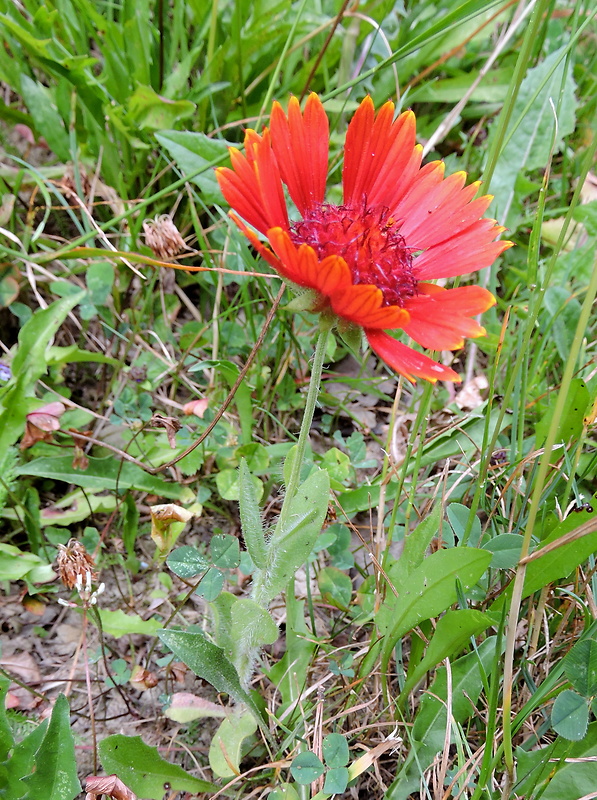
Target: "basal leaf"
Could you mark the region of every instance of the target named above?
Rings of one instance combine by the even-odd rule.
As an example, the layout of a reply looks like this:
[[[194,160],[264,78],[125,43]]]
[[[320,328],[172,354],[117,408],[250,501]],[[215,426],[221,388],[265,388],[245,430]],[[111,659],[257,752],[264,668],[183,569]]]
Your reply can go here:
[[[69,139],[62,119],[48,89],[26,75],[21,76],[21,89],[23,97],[32,116],[37,130],[46,140],[50,148],[61,160],[66,161],[70,158]]]
[[[399,638],[420,622],[438,615],[452,605],[457,599],[457,581],[466,589],[475,584],[487,569],[491,560],[491,553],[475,548],[458,547],[448,550],[441,550],[426,558],[422,563],[410,576],[407,584],[396,588],[400,594],[397,599],[389,589],[386,598],[375,618],[377,626],[384,635],[382,647],[382,671],[386,668],[395,645]]]
[[[512,124],[520,123],[501,153],[490,186],[491,192],[495,197],[494,212],[499,222],[514,227],[511,220],[507,222],[514,197],[516,180],[520,174],[530,170],[545,167],[549,160],[555,122],[554,113],[550,98],[556,107],[562,86],[563,90],[561,107],[557,122],[558,134],[556,145],[556,153],[560,148],[564,138],[574,130],[576,102],[574,94],[575,86],[572,75],[573,62],[566,64],[563,47],[547,56],[541,63],[527,72],[514,105]],[[490,139],[495,133],[495,124],[490,131]]]
[[[54,706],[49,724],[40,746],[35,755],[35,772],[23,779],[28,791],[26,796],[27,800],[42,798],[46,800],[74,800],[81,790],[78,778],[73,735],[70,728],[70,713],[68,701],[64,695],[59,695]]]
[[[386,573],[394,586],[398,588],[403,586],[412,572],[422,563],[432,538],[437,535],[441,524],[441,508],[439,504],[431,513],[416,526],[412,532],[405,537],[403,549],[400,558],[391,564]]]
[[[225,692],[231,696],[239,703],[244,703],[252,712],[259,724],[264,727],[260,711],[251,696],[241,685],[238,674],[233,664],[226,658],[223,649],[210,642],[202,633],[186,631],[162,630],[157,633],[163,642],[197,675],[210,683],[218,692]]]
[[[245,740],[255,733],[257,725],[252,714],[236,712],[232,717],[223,720],[211,742],[209,750],[209,763],[214,774],[221,778],[231,778],[240,773],[240,762],[242,755],[242,746]]]
[[[401,693],[401,697],[405,697],[426,673],[446,658],[450,658],[460,653],[469,642],[471,637],[477,636],[495,622],[490,616],[474,609],[462,609],[464,610],[449,611],[439,619],[425,655],[409,676]]]
[[[133,489],[149,492],[156,495],[189,503],[194,497],[194,493],[187,487],[173,483],[169,483],[158,477],[148,474],[136,465],[129,462],[121,462],[112,456],[104,458],[89,457],[87,469],[74,469],[72,455],[52,457],[40,457],[18,467],[15,471],[17,475],[27,475],[58,480],[88,489],[99,491],[107,490],[111,491]]]
[[[155,136],[160,143],[177,163],[183,173],[199,186],[205,203],[221,202],[222,198],[213,169],[213,165],[225,161],[227,150],[227,143],[219,139],[209,138],[204,133],[185,131],[163,130]]]
[[[440,667],[428,692],[423,693],[412,732],[412,747],[394,782],[386,795],[387,800],[407,800],[419,787],[421,773],[429,767],[443,747],[446,729],[447,715],[447,676],[445,667]],[[480,644],[477,650],[457,660],[451,665],[452,675],[452,714],[455,721],[461,723],[474,714],[475,705],[483,688],[482,669],[488,671],[495,652],[496,637],[490,637]]]
[[[190,775],[178,765],[170,763],[161,757],[156,748],[146,745],[139,736],[132,737],[116,734],[105,738],[98,745],[99,754],[105,773],[115,774],[140,798],[151,800],[162,800],[167,791],[196,793],[215,792],[218,788],[210,783]]]

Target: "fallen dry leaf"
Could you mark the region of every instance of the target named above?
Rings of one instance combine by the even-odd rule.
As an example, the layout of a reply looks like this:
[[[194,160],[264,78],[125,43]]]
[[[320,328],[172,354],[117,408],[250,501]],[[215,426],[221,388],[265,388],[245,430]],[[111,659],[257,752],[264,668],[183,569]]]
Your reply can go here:
[[[137,800],[136,796],[115,774],[108,776],[91,776],[87,777],[85,787],[86,793],[86,800],[95,800],[103,795],[114,798],[114,800]]]
[[[456,394],[455,402],[458,407],[464,410],[472,410],[483,404],[484,400],[482,393],[488,388],[489,384],[487,378],[483,375],[479,375],[464,384],[463,388]]]
[[[201,718],[208,717],[223,718],[227,716],[227,712],[222,706],[188,692],[177,692],[172,695],[170,706],[164,711],[164,715],[170,719],[180,723],[186,723]]]

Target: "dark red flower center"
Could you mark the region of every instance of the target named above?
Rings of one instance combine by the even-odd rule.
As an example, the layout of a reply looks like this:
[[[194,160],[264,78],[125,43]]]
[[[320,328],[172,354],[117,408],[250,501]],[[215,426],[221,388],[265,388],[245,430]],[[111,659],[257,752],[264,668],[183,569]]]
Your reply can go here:
[[[412,254],[399,230],[401,225],[391,218],[387,208],[353,208],[328,204],[324,204],[309,212],[302,220],[292,223],[290,236],[295,245],[306,244],[314,249],[320,260],[331,255],[339,255],[346,261],[352,273],[354,283],[375,285],[382,291],[385,305],[404,305],[405,300],[417,294],[417,281],[413,273]]]

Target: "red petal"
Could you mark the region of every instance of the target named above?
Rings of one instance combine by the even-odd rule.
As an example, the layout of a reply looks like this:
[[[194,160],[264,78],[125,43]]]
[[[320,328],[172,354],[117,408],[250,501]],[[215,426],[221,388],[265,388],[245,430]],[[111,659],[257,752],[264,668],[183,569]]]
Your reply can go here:
[[[420,166],[423,149],[415,144],[416,126],[415,116],[410,110],[399,116],[389,131],[384,131],[380,141],[374,142],[375,154],[370,172],[370,185],[364,189],[369,205],[381,205],[389,208],[394,207],[409,187]]]
[[[344,168],[343,172],[344,204],[358,207],[365,202],[368,206],[381,205],[392,208],[407,190],[420,165],[422,149],[415,145],[416,124],[414,114],[407,110],[394,121],[394,104],[389,102],[384,105],[375,118],[373,103],[368,96],[361,104],[350,123],[346,136]]]
[[[368,310],[366,314],[354,315],[352,320],[355,324],[372,329],[402,329],[408,323],[410,316],[406,310],[397,306],[381,306],[378,308]],[[339,316],[346,316],[346,313],[342,314],[336,311]]]
[[[215,171],[222,193],[232,208],[250,224],[262,233],[275,226],[289,227],[288,217],[280,173],[271,145],[269,133],[265,128],[263,136],[259,136],[254,130],[248,129],[245,136],[245,155],[235,148],[229,148],[232,169],[220,168]]]
[[[282,273],[283,267],[278,258],[261,242],[256,234],[250,229],[231,211],[230,215],[241,231],[249,240],[251,244],[266,261],[280,274],[284,277],[283,272]]]
[[[412,215],[420,213],[420,209],[426,205],[429,198],[437,187],[441,185],[445,169],[444,162],[436,161],[424,165],[416,174],[408,191],[395,207],[390,208],[393,217],[406,223]]]
[[[303,244],[297,248],[292,242],[287,232],[280,228],[275,228],[268,231],[268,238],[277,258],[276,270],[288,280],[298,285],[313,289],[323,296],[328,298],[333,312],[339,317],[359,326],[371,328],[402,328],[409,320],[408,312],[396,306],[382,306],[383,298],[381,290],[372,285],[353,285],[351,272],[343,258],[336,255],[331,255],[319,261],[317,254],[310,246]]]
[[[486,330],[471,317],[486,310],[495,304],[495,299],[491,293],[479,286],[461,287],[449,290],[429,284],[419,284],[420,295],[407,300],[406,307],[410,315],[410,322],[403,327],[406,333],[424,347],[434,350],[458,349],[464,345],[464,337],[473,338],[484,335]]]
[[[374,105],[371,97],[367,96],[361,103],[351,120],[347,130],[344,149],[343,185],[344,189],[344,205],[357,205],[362,202],[362,190],[366,177],[371,158],[370,151],[370,142],[375,116]]]
[[[382,331],[374,330],[366,330],[365,332],[370,345],[374,352],[386,363],[396,371],[414,383],[414,376],[423,378],[433,383],[440,380],[460,382],[460,378],[452,369],[439,364],[428,357],[399,342]]]
[[[475,285],[446,289],[434,284],[420,283],[417,288],[420,294],[432,297],[437,303],[441,303],[441,308],[450,313],[456,313],[469,316],[474,316],[484,312],[496,304],[495,296],[486,289]]]
[[[264,234],[268,227],[265,210],[260,202],[257,183],[252,168],[247,176],[246,169],[248,165],[243,155],[238,153],[239,158],[242,159],[242,165],[236,170],[221,167],[216,170],[216,175],[221,191],[229,205],[238,212],[248,223]]]
[[[483,218],[449,240],[433,246],[413,259],[413,271],[419,279],[424,280],[453,277],[482,269],[491,265],[502,252],[513,245],[509,241],[493,241],[506,229],[496,225],[494,220]]]
[[[301,114],[299,102],[294,96],[290,99],[287,118],[278,102],[273,104],[270,125],[272,144],[282,178],[288,187],[290,196],[303,216],[310,210],[323,202],[325,193],[328,159],[329,126],[327,116],[318,96],[312,92],[306,103],[304,114]]]
[[[280,226],[288,228],[289,224],[281,177],[277,162],[272,148],[269,130],[265,129],[260,141],[255,143],[252,148],[255,160],[255,171],[259,186],[261,201],[267,214],[268,228]],[[258,136],[252,131],[248,129],[245,141],[246,147],[253,136]]]
[[[280,228],[275,228],[268,231],[268,237],[274,251],[278,257],[280,264],[278,271],[289,280],[298,285],[316,290],[321,294],[330,297],[350,287],[352,283],[351,273],[345,261],[339,256],[331,255],[320,262],[313,248],[305,244],[295,247],[286,231]]]
[[[372,285],[352,285],[346,289],[330,298],[333,311],[340,317],[364,328],[380,329],[385,328],[391,329],[396,328],[402,328],[409,318],[408,313],[396,306],[382,306],[383,300],[383,295],[380,289]]]

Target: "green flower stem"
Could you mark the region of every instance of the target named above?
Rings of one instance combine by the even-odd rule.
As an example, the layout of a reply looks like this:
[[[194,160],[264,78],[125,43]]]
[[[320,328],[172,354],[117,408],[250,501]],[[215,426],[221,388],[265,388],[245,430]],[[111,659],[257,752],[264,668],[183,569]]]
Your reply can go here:
[[[333,324],[333,319],[322,316],[320,320],[320,330],[316,346],[304,413],[302,420],[297,446],[291,457],[291,469],[284,500],[276,528],[268,547],[276,547],[276,535],[280,536],[286,528],[286,521],[292,501],[296,494],[300,484],[301,471],[309,438],[309,434],[317,401],[329,333]],[[296,639],[291,621],[296,618],[298,601],[295,596],[294,587],[294,577],[289,583],[286,593],[287,627],[286,633],[287,647],[290,651]],[[252,599],[265,609],[270,602],[264,602],[264,598],[270,598],[267,570],[255,570]],[[248,685],[254,664],[255,652],[239,652],[237,666],[243,685]]]
[[[292,460],[292,468],[286,489],[286,493],[277,527],[278,530],[284,530],[284,524],[291,502],[295,495],[299,485],[301,472],[310,431],[319,391],[329,332],[333,323],[329,318],[321,316],[320,321],[320,330],[316,346],[304,413],[301,425],[296,451]]]
[[[292,500],[295,495],[300,483],[301,471],[319,391],[329,332],[333,323],[331,319],[321,316],[320,321],[320,330],[316,346],[306,403],[297,445],[297,449],[292,462],[291,474],[289,479],[277,529],[281,531],[285,530],[285,519]],[[302,637],[298,637],[293,628],[292,621],[297,618],[298,607],[301,602],[296,598],[294,576],[289,582],[285,593],[286,611],[286,647],[291,665],[296,660],[295,652],[302,646]],[[298,693],[299,676],[291,676],[290,684],[292,697],[291,703],[298,699]],[[308,786],[298,786],[300,800],[307,800],[308,794]],[[298,753],[308,750],[306,743],[299,743]],[[297,697],[293,696],[296,688]]]

